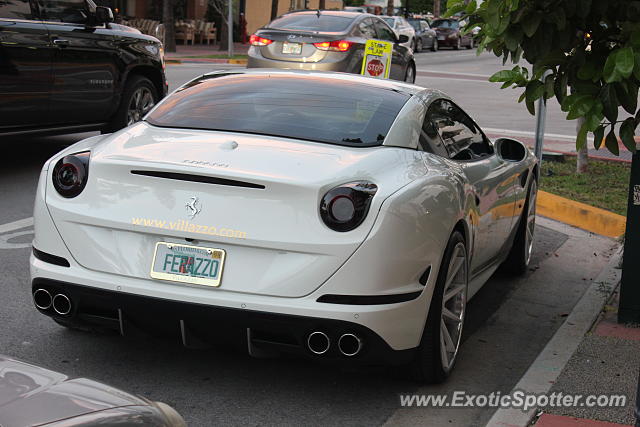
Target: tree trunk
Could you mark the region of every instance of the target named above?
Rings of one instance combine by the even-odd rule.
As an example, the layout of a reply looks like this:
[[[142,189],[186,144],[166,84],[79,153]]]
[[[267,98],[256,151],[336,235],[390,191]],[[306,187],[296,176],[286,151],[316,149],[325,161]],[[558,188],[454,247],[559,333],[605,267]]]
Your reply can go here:
[[[583,148],[578,151],[577,156],[577,162],[576,173],[581,174],[588,172],[588,143]],[[576,131],[578,132],[582,126],[585,120],[584,118],[578,118],[576,125]]]
[[[163,0],[162,16],[162,20],[164,25],[165,33],[165,44],[164,46],[165,52],[176,52],[175,29],[174,21],[173,0]]]
[[[228,49],[228,28],[227,24],[226,19],[224,16],[221,20],[221,35],[219,49],[221,51],[227,51]]]
[[[325,4],[325,0],[319,0],[319,7],[317,7],[321,10],[324,10],[326,8]]]
[[[393,16],[394,8],[394,0],[388,0],[387,5],[387,15],[389,16]]]
[[[271,7],[271,20],[273,20],[277,17],[278,13],[278,0],[272,0]]]
[[[436,18],[440,17],[440,0],[434,0],[433,11],[434,17]]]

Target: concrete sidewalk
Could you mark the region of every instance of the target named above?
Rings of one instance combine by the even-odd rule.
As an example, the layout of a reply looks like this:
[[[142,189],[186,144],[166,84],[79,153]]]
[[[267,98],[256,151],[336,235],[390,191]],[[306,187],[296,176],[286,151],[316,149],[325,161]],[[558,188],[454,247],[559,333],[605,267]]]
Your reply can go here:
[[[176,52],[169,52],[165,53],[165,60],[169,63],[175,64],[186,63],[230,63],[243,65],[246,64],[246,59],[232,59],[223,57],[228,54],[228,50],[219,50],[219,44],[213,45],[176,45]],[[234,43],[233,55],[246,55],[250,44]],[[212,56],[210,55],[222,56],[219,58],[207,58],[203,56]]]

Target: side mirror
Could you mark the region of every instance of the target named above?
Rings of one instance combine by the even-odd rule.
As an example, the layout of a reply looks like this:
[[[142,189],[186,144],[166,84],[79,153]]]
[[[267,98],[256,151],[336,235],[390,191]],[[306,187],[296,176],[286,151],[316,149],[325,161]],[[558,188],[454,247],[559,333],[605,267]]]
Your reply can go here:
[[[406,35],[399,35],[398,39],[398,43],[403,44],[401,43],[405,43],[409,41],[409,37]]]
[[[497,154],[499,157],[506,161],[514,162],[518,162],[522,161],[526,158],[527,150],[526,146],[519,141],[513,139],[505,138],[499,138],[494,143]]]
[[[114,21],[114,16],[111,8],[107,7],[100,6],[96,6],[94,17],[94,24],[99,25],[106,24]]]

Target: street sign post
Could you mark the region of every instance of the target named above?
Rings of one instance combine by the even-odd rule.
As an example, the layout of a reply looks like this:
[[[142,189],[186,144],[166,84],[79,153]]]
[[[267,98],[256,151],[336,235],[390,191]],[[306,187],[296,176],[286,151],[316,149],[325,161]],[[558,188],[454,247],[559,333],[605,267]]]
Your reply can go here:
[[[362,75],[375,78],[381,78],[385,79],[389,78],[393,46],[392,43],[376,40],[367,40],[365,47],[365,52],[362,64],[361,73]]]
[[[622,275],[620,287],[620,296],[618,318],[618,323],[640,323],[640,263],[638,263],[638,256],[640,253],[640,151],[636,151],[633,155],[630,175],[629,190],[624,249]]]

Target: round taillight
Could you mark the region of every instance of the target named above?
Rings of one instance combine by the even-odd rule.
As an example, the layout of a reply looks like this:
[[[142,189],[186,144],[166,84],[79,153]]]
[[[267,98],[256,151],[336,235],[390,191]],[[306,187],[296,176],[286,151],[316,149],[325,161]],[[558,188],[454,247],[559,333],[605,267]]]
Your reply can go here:
[[[71,198],[75,197],[81,193],[86,185],[88,177],[89,157],[91,152],[83,152],[65,156],[56,163],[53,172],[53,183],[54,187],[59,194],[66,198]]]
[[[354,182],[341,185],[332,189],[325,194],[320,203],[320,215],[324,223],[333,230],[341,232],[351,231],[359,226],[364,220],[368,212],[371,201],[377,190],[377,186],[370,182],[363,181],[361,182]]]

